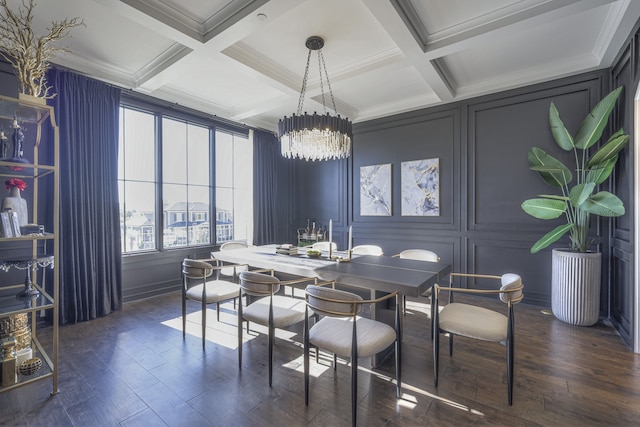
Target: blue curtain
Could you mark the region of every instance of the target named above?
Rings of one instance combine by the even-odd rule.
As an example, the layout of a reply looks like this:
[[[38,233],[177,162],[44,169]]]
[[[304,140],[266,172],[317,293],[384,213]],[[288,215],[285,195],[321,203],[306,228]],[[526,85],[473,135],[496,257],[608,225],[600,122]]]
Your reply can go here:
[[[254,155],[254,239],[253,244],[258,245],[289,242],[290,238],[289,224],[291,224],[292,200],[291,194],[292,182],[293,161],[282,157],[280,153],[280,148],[277,138],[271,133],[255,130],[253,135]]]
[[[67,71],[52,69],[48,76],[48,81],[57,95],[52,101],[60,131],[60,259],[56,266],[60,280],[60,323],[73,323],[107,315],[122,307],[122,279],[118,188],[117,182],[120,90],[98,81]]]

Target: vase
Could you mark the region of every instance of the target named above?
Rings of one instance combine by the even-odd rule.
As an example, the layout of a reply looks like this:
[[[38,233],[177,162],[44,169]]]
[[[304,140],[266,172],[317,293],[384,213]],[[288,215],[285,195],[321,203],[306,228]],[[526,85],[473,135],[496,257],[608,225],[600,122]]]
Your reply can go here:
[[[28,223],[28,217],[27,204],[26,200],[22,198],[20,190],[16,187],[12,187],[10,190],[9,196],[5,197],[2,202],[2,211],[6,211],[10,210],[17,213],[18,219],[18,223],[21,227]]]
[[[579,326],[590,326],[596,324],[599,318],[601,278],[601,252],[594,253],[590,252],[584,253],[566,251],[555,249],[552,252],[552,311],[555,317],[568,324]]]

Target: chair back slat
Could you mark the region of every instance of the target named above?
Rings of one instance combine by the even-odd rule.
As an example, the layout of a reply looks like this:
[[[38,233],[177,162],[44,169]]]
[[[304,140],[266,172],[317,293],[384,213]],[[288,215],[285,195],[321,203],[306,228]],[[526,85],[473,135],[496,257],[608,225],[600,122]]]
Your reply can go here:
[[[353,316],[359,314],[362,310],[362,305],[358,303],[364,299],[356,294],[349,292],[325,287],[309,285],[306,289],[307,304],[315,313],[326,316],[339,317]]]
[[[440,261],[440,257],[434,252],[429,250],[423,249],[409,249],[402,251],[399,255],[400,258],[407,259],[417,260],[421,261],[438,262]]]
[[[213,266],[207,262],[203,261],[195,260],[187,258],[183,260],[182,267],[182,271],[184,275],[188,278],[193,279],[199,279],[206,278],[212,275],[213,271]]]
[[[270,275],[248,271],[242,271],[240,275],[240,285],[242,289],[246,294],[254,296],[263,296],[277,293],[280,288],[280,280],[276,277]]]
[[[381,247],[376,245],[360,245],[353,247],[352,252],[354,254],[365,255],[369,255],[382,256],[383,252]]]

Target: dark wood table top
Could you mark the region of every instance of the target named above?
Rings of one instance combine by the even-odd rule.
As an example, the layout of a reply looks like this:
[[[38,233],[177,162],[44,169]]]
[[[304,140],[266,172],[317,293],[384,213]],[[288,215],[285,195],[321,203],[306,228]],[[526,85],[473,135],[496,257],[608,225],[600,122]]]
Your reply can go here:
[[[323,280],[334,280],[339,283],[386,292],[392,292],[396,291],[409,296],[418,296],[451,272],[451,265],[446,263],[421,261],[370,255],[354,256],[350,262],[336,262],[323,257],[316,259],[308,258],[304,253],[304,249],[300,249],[301,256],[276,255],[275,250],[275,245],[268,245],[216,252],[212,255],[223,261],[237,263],[245,263],[254,267],[271,269],[285,273],[308,277],[318,277]]]

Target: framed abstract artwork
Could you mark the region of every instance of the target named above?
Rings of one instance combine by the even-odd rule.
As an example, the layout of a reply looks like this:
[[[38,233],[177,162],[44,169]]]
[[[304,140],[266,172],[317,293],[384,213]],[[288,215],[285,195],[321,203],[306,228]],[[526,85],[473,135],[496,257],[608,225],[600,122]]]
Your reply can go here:
[[[391,164],[382,164],[380,165],[362,166],[360,169],[360,216],[392,216],[391,173]]]
[[[401,162],[401,216],[439,216],[439,158]]]

